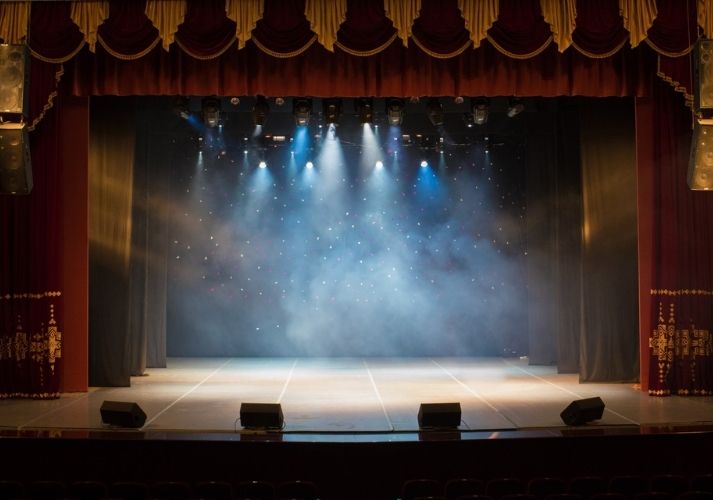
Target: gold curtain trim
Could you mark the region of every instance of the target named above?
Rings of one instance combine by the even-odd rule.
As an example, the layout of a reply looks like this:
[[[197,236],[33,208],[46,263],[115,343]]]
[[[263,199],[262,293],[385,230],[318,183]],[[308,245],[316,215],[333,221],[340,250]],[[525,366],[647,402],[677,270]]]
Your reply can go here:
[[[346,0],[306,0],[305,9],[305,16],[310,23],[313,32],[317,34],[319,43],[332,53],[337,39],[337,33],[341,24],[345,21],[346,17],[347,4]]]
[[[512,58],[522,60],[531,58],[536,56],[543,52],[553,41],[553,37],[551,34],[543,45],[532,52],[527,54],[516,54],[508,51],[502,47],[489,35],[487,35],[487,40],[502,54]]]
[[[652,25],[657,15],[657,8],[655,0],[619,0],[619,12],[622,18],[624,27],[629,33],[630,44],[632,48],[638,46],[641,42],[647,38],[647,31]]]
[[[97,37],[98,26],[103,23],[108,16],[109,4],[107,0],[102,1],[84,2],[72,2],[70,17],[84,35],[86,41],[88,42],[90,51],[95,53],[95,48]]]
[[[708,38],[713,37],[713,16],[710,15],[712,9],[712,0],[698,0],[697,5],[697,20],[698,24],[703,30],[704,35]]]
[[[657,71],[656,75],[664,81],[674,88],[674,91],[684,94],[685,106],[692,108],[693,106],[694,96],[688,93],[686,88],[681,85],[680,82],[674,80],[670,77],[661,71],[660,66],[660,55],[657,61]]]
[[[162,46],[164,50],[169,51],[170,45],[174,40],[175,34],[178,30],[179,25],[184,22],[187,9],[187,5],[186,0],[146,0],[145,13],[147,17],[158,30],[163,42]]]
[[[145,56],[152,51],[161,40],[161,39],[158,35],[155,39],[147,48],[140,52],[135,54],[122,54],[113,50],[102,38],[101,35],[97,34],[97,40],[100,45],[111,55],[116,58],[122,60],[135,60],[141,58]]]
[[[573,47],[579,52],[587,57],[595,59],[602,59],[607,58],[612,56],[621,50],[627,42],[629,40],[624,39],[620,44],[610,51],[606,53],[602,54],[598,54],[587,51],[579,46],[573,41],[571,45]]]
[[[443,54],[432,51],[423,45],[418,39],[415,35],[411,34],[411,37],[415,44],[424,52],[432,57],[440,59],[449,59],[458,56],[472,45],[472,41],[470,39],[461,47],[452,52],[447,54]]]
[[[0,300],[21,299],[40,299],[50,297],[60,297],[63,293],[60,291],[45,291],[47,292],[33,293],[19,293],[11,294],[7,293],[0,296]]]
[[[387,42],[376,48],[368,51],[360,51],[348,48],[337,40],[333,44],[341,50],[351,55],[361,57],[366,57],[374,55],[381,52],[391,45],[396,38],[398,37],[398,33],[394,33]]]
[[[77,55],[79,51],[83,48],[86,43],[85,39],[82,39],[76,49],[66,56],[58,58],[52,58],[46,57],[35,51],[30,47],[30,52],[33,57],[39,60],[47,63],[56,64],[62,64],[68,61]]]
[[[238,49],[243,48],[247,40],[251,39],[252,31],[256,26],[258,21],[263,15],[263,4],[262,0],[226,0],[225,4],[226,14],[228,18],[236,22],[236,37],[238,41]]]
[[[682,51],[676,52],[669,52],[659,48],[648,38],[643,40],[655,51],[659,54],[669,57],[674,58],[684,56],[690,53],[693,49],[695,45],[691,45]]]
[[[499,0],[458,0],[458,7],[465,22],[465,26],[468,30],[474,47],[478,48],[483,40],[487,38],[487,32],[498,18],[499,10]]]
[[[23,1],[21,2],[2,2],[0,5],[0,35],[6,44],[20,44],[27,36],[27,29],[30,12],[30,1]]]
[[[398,37],[401,38],[404,46],[408,46],[408,41],[412,34],[412,26],[414,21],[419,15],[421,7],[421,0],[384,0],[385,16],[391,20],[397,32]]]
[[[695,289],[677,289],[673,290],[669,289],[651,289],[650,292],[652,296],[656,295],[667,296],[689,296],[687,295],[713,296],[713,290]]]
[[[214,54],[203,56],[195,53],[189,50],[186,46],[182,44],[178,38],[174,38],[174,41],[178,46],[181,50],[190,56],[198,60],[209,60],[214,59],[219,57],[227,51],[233,44],[235,40],[230,40],[224,47]]]
[[[44,117],[47,112],[53,107],[54,101],[58,94],[59,93],[55,90],[48,95],[47,101],[43,107],[42,111],[32,122],[27,128],[28,132],[34,131],[36,127],[41,121]],[[63,66],[61,64],[58,71],[55,74],[55,85],[58,86],[62,76],[63,76],[64,72]],[[44,292],[47,293],[56,293],[60,295],[46,295],[49,296],[57,296],[61,295],[61,292]]]
[[[289,58],[297,56],[303,53],[311,47],[317,40],[317,35],[315,34],[304,46],[294,51],[286,53],[273,51],[262,44],[257,38],[253,37],[251,39],[260,50],[269,55],[278,58]]]
[[[576,24],[576,0],[540,0],[540,5],[543,17],[549,25],[553,35],[553,39],[560,53],[567,49],[572,43],[572,34]]]

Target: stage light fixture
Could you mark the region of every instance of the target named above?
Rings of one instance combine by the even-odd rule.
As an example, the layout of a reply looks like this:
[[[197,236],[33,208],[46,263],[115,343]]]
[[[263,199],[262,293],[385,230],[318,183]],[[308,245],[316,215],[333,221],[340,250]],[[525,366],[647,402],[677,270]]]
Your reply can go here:
[[[267,120],[269,113],[269,105],[265,96],[259,95],[256,97],[256,101],[252,111],[253,119],[255,125],[264,126]]]
[[[308,169],[312,169],[314,166],[313,162],[311,161],[307,161],[305,167]]]
[[[324,119],[327,124],[334,124],[338,123],[340,118],[341,112],[341,99],[337,98],[328,98],[322,100],[322,106]]]
[[[490,103],[489,99],[484,97],[479,98],[475,99],[472,105],[472,111],[474,123],[478,125],[482,125],[486,123],[488,119]]]
[[[524,109],[524,105],[521,99],[515,97],[511,97],[508,101],[508,105],[507,116],[512,118],[521,113]]]
[[[260,169],[264,169],[267,168],[267,165],[265,161],[260,161],[258,166]]]
[[[176,115],[182,118],[187,120],[190,116],[190,101],[188,97],[184,96],[177,96],[174,101],[173,110]]]
[[[220,121],[221,102],[219,98],[212,96],[214,97],[207,97],[202,100],[201,111],[204,124],[208,127],[214,127],[218,125]]]
[[[375,167],[376,169],[380,169],[383,168],[383,162],[381,160],[377,160],[375,163]]]
[[[230,104],[234,106],[238,106],[240,103],[240,99],[237,97],[231,97],[230,102]]]
[[[404,100],[397,98],[391,98],[386,100],[386,112],[389,124],[393,126],[397,126],[401,125],[403,120],[404,114]]]
[[[354,101],[355,110],[359,116],[360,123],[363,124],[373,123],[374,116],[373,109],[373,98],[359,98]]]
[[[295,120],[296,126],[305,126],[309,124],[312,108],[312,103],[311,99],[305,98],[295,98],[293,101],[293,113]]]
[[[427,105],[427,114],[430,121],[434,126],[438,127],[443,125],[444,119],[443,107],[438,98],[433,97],[429,99]]]

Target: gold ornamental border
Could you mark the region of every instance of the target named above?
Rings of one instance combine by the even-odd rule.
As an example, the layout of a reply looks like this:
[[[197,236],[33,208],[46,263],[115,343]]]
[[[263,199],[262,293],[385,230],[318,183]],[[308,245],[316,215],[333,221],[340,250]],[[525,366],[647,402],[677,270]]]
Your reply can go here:
[[[423,52],[432,57],[439,59],[449,59],[458,56],[474,44],[470,39],[461,47],[452,52],[445,54],[435,52],[429,49],[412,33],[411,38],[414,42]]]
[[[158,45],[161,40],[161,36],[157,36],[154,41],[151,42],[147,48],[135,54],[123,54],[112,49],[103,39],[99,33],[97,33],[97,41],[104,49],[108,53],[112,56],[118,59],[127,61],[134,60],[141,58],[147,55]]]
[[[551,34],[542,45],[533,51],[529,53],[525,54],[519,54],[511,52],[507,50],[496,42],[493,37],[487,34],[486,38],[490,43],[497,51],[506,56],[511,58],[520,60],[529,59],[535,57],[547,49],[554,39],[552,34]]]
[[[273,57],[280,58],[288,58],[295,57],[302,54],[306,51],[316,42],[318,37],[315,33],[312,38],[302,47],[294,51],[290,52],[280,52],[274,51],[270,49],[264,45],[253,35],[250,40],[262,51],[267,54]]]
[[[338,40],[334,42],[334,45],[344,52],[353,56],[362,57],[368,57],[374,55],[383,51],[391,45],[398,36],[398,33],[394,33],[386,42],[379,46],[374,49],[366,51],[361,51],[349,48],[340,42]]]
[[[7,293],[0,295],[0,300],[35,299],[40,299],[52,297],[60,297],[63,293],[60,291],[45,291],[47,292],[33,293],[12,293],[14,294]]]
[[[653,296],[713,296],[713,290],[697,289],[651,289],[649,293]]]

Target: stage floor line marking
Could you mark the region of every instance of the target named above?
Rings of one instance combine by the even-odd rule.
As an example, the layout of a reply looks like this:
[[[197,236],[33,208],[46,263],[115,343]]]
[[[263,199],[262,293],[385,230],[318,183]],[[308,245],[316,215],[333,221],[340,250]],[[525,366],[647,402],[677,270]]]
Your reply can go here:
[[[366,369],[371,382],[373,388],[375,392],[380,405],[389,427],[389,431],[395,431],[395,427],[392,422],[389,416],[386,408],[377,386],[374,379],[372,372],[366,360],[362,360]]]
[[[280,394],[277,400],[278,405],[279,404],[283,398],[287,390],[289,384],[293,376],[295,369],[296,366],[298,362],[298,358],[295,358],[287,378]]]
[[[44,418],[50,415],[59,411],[64,410],[77,403],[78,402],[88,398],[94,392],[91,389],[81,396],[66,404],[50,410],[45,412],[40,415],[33,418],[21,425],[17,426],[17,430],[22,430],[30,425],[31,423]]]
[[[584,399],[584,396],[568,389],[526,370],[523,368],[511,362],[504,358],[502,358],[502,362],[521,371],[529,376],[546,383],[558,389],[571,395],[578,399]],[[610,409],[605,406],[604,410],[617,416],[635,425],[640,425],[640,423],[621,414],[615,411]]]
[[[197,389],[209,379],[212,377],[224,367],[231,362],[235,358],[229,358],[212,372],[208,375],[202,380],[189,390],[176,399],[146,422],[142,428],[145,428],[177,403],[193,392]]]
[[[431,362],[437,366],[444,372],[452,379],[460,385],[468,392],[484,403],[495,412],[500,415],[509,422],[516,428],[519,426],[505,414],[492,404],[480,394],[455,376],[450,371],[435,360],[431,358]]]

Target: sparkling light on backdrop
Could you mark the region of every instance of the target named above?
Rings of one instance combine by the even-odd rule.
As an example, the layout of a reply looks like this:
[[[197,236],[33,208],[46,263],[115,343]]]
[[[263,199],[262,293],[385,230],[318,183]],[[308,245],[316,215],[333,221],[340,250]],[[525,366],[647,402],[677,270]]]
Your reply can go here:
[[[526,247],[524,239],[524,164],[522,144],[512,138],[499,143],[497,138],[479,140],[467,145],[446,146],[443,153],[402,145],[400,129],[394,127],[365,125],[349,137],[325,126],[315,137],[315,128],[296,128],[294,134],[276,147],[261,147],[257,137],[243,137],[219,128],[201,130],[199,125],[174,142],[172,184],[175,222],[170,229],[168,348],[170,355],[281,356],[337,356],[526,355]]]

